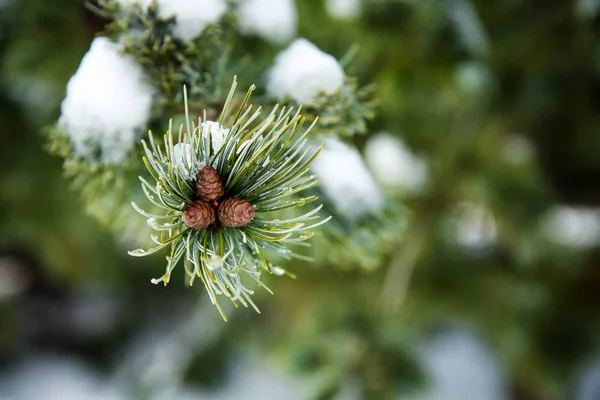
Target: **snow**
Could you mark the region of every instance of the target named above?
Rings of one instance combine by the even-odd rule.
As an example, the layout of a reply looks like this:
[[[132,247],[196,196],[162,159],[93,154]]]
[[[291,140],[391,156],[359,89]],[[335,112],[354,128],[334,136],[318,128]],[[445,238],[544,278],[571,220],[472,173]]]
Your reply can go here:
[[[185,41],[190,41],[196,38],[208,24],[216,23],[227,10],[227,0],[157,0],[158,10],[158,16],[165,18],[169,18],[174,16],[176,20],[174,31],[175,36]],[[125,7],[138,3],[143,8],[147,8],[152,2],[152,0],[117,0],[121,5]]]
[[[11,6],[13,2],[13,0],[0,0],[0,8]]]
[[[596,357],[593,361],[589,363],[581,373],[577,381],[576,390],[576,395],[573,397],[577,400],[596,400],[600,398],[600,357]]]
[[[355,19],[360,16],[361,12],[361,0],[326,0],[325,4],[327,13],[332,17],[336,19],[344,20],[348,20]]]
[[[200,167],[200,164],[194,154],[192,145],[188,143],[179,143],[173,146],[173,153],[171,156],[172,163],[176,166],[180,176],[186,180],[192,180],[195,176]]]
[[[288,48],[277,55],[274,66],[267,73],[267,93],[274,98],[282,99],[289,96],[299,103],[307,103],[313,100],[321,93],[332,94],[340,90],[345,77],[343,69],[334,57],[322,51],[309,41],[303,38],[298,38]]]
[[[319,177],[320,186],[330,201],[334,203],[339,212],[350,218],[356,218],[366,214],[376,212],[384,206],[384,200],[380,190],[367,168],[360,154],[356,149],[333,138],[326,138],[325,146],[321,153],[311,164],[311,168]]]
[[[481,57],[487,53],[490,47],[488,35],[475,7],[471,0],[453,0],[444,2],[449,20],[453,23],[455,29],[459,39],[465,49],[475,56]]]
[[[505,378],[499,363],[486,346],[474,335],[466,331],[451,331],[444,333],[433,340],[426,349],[423,356],[424,369],[429,376],[430,384],[427,395],[419,398],[425,400],[503,400],[508,399]]]
[[[172,154],[170,155],[172,163],[176,166],[179,173],[182,178],[188,180],[194,179],[199,168],[205,164],[199,160],[193,149],[192,145],[188,143],[179,143],[173,146]],[[218,122],[210,121],[205,121],[200,124],[199,130],[206,140],[210,133],[213,155],[222,147],[225,142],[229,129],[224,129]]]
[[[559,205],[550,210],[544,218],[542,224],[545,233],[548,238],[558,244],[579,248],[591,247],[600,242],[600,209],[585,207],[574,207],[563,205]]]
[[[152,4],[152,0],[117,0],[117,1],[121,6],[122,7],[127,7],[136,4],[140,5],[142,8],[146,8]]]
[[[582,18],[592,18],[597,15],[600,11],[600,0],[576,0],[575,10],[577,15]]]
[[[117,387],[111,384],[87,364],[78,359],[55,356],[39,356],[35,358],[31,358],[19,364],[0,377],[0,397],[9,399],[28,400],[42,399],[47,400],[123,400],[127,398]]]
[[[464,202],[457,205],[454,211],[453,228],[450,234],[459,244],[468,249],[477,250],[491,246],[496,242],[498,234],[496,221],[492,213],[482,206],[469,202]]]
[[[293,39],[296,33],[297,17],[296,8],[293,0],[240,0],[238,5],[239,19],[239,29],[242,34],[247,35],[257,35],[275,43],[285,43]]]
[[[310,392],[310,386],[307,381],[285,375],[281,372],[281,368],[275,368],[256,356],[245,355],[232,358],[228,364],[227,379],[222,386],[205,388],[195,387],[187,387],[161,388],[150,396],[147,400],[223,400],[232,399],[255,400],[297,400],[309,398]]]
[[[467,94],[477,94],[492,90],[492,78],[490,72],[482,63],[473,61],[459,63],[454,72],[454,79],[459,89],[460,89]]]
[[[216,23],[227,10],[227,2],[224,0],[159,0],[159,4],[158,11],[160,16],[165,17],[175,16],[177,22],[174,29],[174,34],[184,41],[190,41],[198,37],[205,27],[210,24]]]
[[[212,148],[215,153],[222,147],[229,132],[229,129],[225,129],[217,122],[209,121],[205,121],[201,123],[202,136],[207,139],[209,132],[211,135],[211,140]]]
[[[83,58],[79,67],[67,84],[66,96],[62,103],[59,125],[63,127],[74,145],[75,152],[80,156],[89,157],[100,147],[102,154],[102,161],[109,163],[117,163],[123,160],[135,142],[137,133],[145,126],[149,117],[152,103],[153,91],[146,83],[144,72],[133,60],[120,53],[120,47],[106,38],[99,37],[94,39],[88,52]]]
[[[367,163],[373,172],[378,181],[382,183],[386,187],[403,189],[409,192],[418,192],[422,190],[427,182],[427,165],[425,161],[412,153],[401,140],[387,133],[378,133],[369,139],[365,148],[365,156]]]
[[[0,398],[19,400],[119,400],[137,398],[134,393],[144,392],[144,400],[208,400],[241,399],[252,400],[299,399],[306,398],[311,391],[307,381],[288,376],[256,356],[239,356],[228,360],[228,378],[223,385],[206,388],[185,385],[181,380],[192,359],[205,347],[213,344],[219,328],[207,327],[206,318],[200,322],[193,320],[194,332],[187,326],[175,326],[176,334],[164,333],[158,338],[153,330],[148,337],[138,338],[129,356],[135,358],[125,360],[114,376],[101,374],[85,361],[64,355],[39,355],[31,357],[0,373]],[[196,338],[191,348],[187,344]],[[198,330],[205,335],[197,335]]]

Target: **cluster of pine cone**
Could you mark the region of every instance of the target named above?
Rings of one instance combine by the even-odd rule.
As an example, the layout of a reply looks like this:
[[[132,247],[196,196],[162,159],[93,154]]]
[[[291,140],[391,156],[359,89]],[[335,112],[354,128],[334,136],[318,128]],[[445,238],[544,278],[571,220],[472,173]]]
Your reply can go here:
[[[205,229],[212,225],[216,227],[221,224],[228,227],[243,227],[250,223],[254,217],[255,213],[254,207],[247,201],[237,197],[231,197],[223,199],[225,191],[223,183],[216,169],[210,166],[204,166],[198,171],[195,190],[196,200],[186,206],[182,215],[182,221],[188,226],[194,229]]]

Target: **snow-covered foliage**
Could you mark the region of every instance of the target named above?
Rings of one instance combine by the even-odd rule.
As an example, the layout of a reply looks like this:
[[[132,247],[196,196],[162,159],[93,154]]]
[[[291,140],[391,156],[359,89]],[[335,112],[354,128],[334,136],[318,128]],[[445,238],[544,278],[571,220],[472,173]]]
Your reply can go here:
[[[177,37],[185,41],[190,41],[197,37],[207,25],[217,22],[227,10],[227,0],[157,0],[158,10],[158,14],[163,18],[175,17],[176,21],[174,32]],[[148,7],[152,2],[152,0],[117,0],[123,6],[129,6],[137,3],[144,8]]]
[[[0,397],[9,399],[30,400],[38,399],[53,400],[123,400],[127,398],[117,386],[111,383],[103,376],[81,360],[56,356],[51,357],[39,357],[26,360],[9,370],[0,377]]]
[[[600,242],[600,210],[592,208],[586,208],[582,207],[578,208],[563,205],[553,208],[545,217],[542,224],[544,231],[550,240],[563,245],[581,248],[590,247]]]
[[[365,157],[368,164],[378,181],[387,187],[398,188],[411,192],[417,192],[423,189],[427,180],[427,165],[425,161],[412,153],[401,140],[387,133],[379,133],[370,138],[366,145],[365,152]]]
[[[385,203],[379,188],[367,168],[359,152],[354,148],[336,139],[328,138],[325,142],[325,146],[320,154],[311,165],[312,170],[318,175],[321,188],[327,196],[340,212],[350,218],[355,218],[370,213],[376,212],[382,208]]]
[[[175,26],[174,32],[176,36],[185,41],[190,41],[200,35],[203,29],[209,24],[216,23],[227,10],[227,2],[224,0],[159,0],[159,14],[164,17],[175,16],[177,22]]]
[[[579,376],[574,397],[575,400],[595,400],[600,398],[600,357],[596,357],[592,362],[588,364]]]
[[[179,172],[182,177],[187,180],[192,180],[200,167],[204,165],[197,157],[193,151],[193,147],[188,143],[179,143],[173,146],[173,153],[171,157]],[[220,149],[225,141],[226,137],[229,132],[229,129],[225,129],[216,122],[210,121],[205,121],[200,124],[200,129],[204,137],[207,138],[210,133],[211,137],[211,142],[212,148],[215,153]]]
[[[298,38],[288,48],[277,55],[274,66],[268,71],[267,90],[270,95],[280,99],[288,96],[300,103],[308,103],[322,93],[333,94],[340,89],[344,81],[344,72],[341,66],[334,57],[324,52],[304,38]]]
[[[193,146],[187,143],[179,143],[174,145],[172,158],[173,162],[176,166],[179,173],[183,178],[187,180],[191,180],[199,168],[199,164],[193,152]]]
[[[297,15],[296,8],[293,0],[238,0],[239,20],[239,29],[242,34],[247,35],[257,35],[275,43],[284,43],[290,41],[296,35]]]
[[[418,399],[423,400],[506,400],[507,396],[505,377],[498,362],[490,351],[470,332],[457,331],[444,333],[433,340],[426,349],[423,356],[423,362],[425,370],[429,376],[430,384],[427,395]]]
[[[361,0],[326,0],[325,4],[327,13],[332,17],[340,20],[349,19],[347,20],[355,19],[360,16],[361,12]]]
[[[137,131],[141,131],[149,118],[153,94],[152,90],[146,83],[143,71],[134,61],[122,54],[118,45],[103,37],[98,37],[93,41],[89,50],[83,58],[79,67],[67,84],[66,96],[61,105],[61,116],[59,122],[73,143],[77,154],[88,158],[100,149],[103,162],[116,163],[122,161],[135,142]]]
[[[578,16],[582,18],[592,18],[596,16],[600,11],[600,2],[597,0],[579,0],[575,2],[575,10]]]
[[[489,70],[482,63],[471,61],[458,64],[454,72],[454,78],[457,85],[464,93],[471,94],[481,93],[485,91],[491,91],[492,77]]]
[[[151,5],[153,0],[116,0],[121,6],[122,7],[128,7],[136,4],[140,6],[145,9],[146,8]]]
[[[211,135],[211,142],[214,153],[218,151],[224,143],[226,137],[229,132],[229,129],[226,129],[220,126],[218,122],[208,121],[204,121],[201,125],[202,133],[204,137],[208,137],[209,132]]]
[[[469,202],[462,202],[455,207],[450,236],[462,246],[471,250],[477,250],[491,246],[497,241],[498,231],[496,221],[492,213],[482,206]]]
[[[0,0],[0,8],[11,6],[13,2],[13,0]]]

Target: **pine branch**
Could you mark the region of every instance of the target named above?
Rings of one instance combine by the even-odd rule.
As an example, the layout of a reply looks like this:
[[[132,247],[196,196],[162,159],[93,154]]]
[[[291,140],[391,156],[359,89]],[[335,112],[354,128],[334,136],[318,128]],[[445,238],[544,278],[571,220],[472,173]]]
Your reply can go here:
[[[296,194],[316,185],[316,176],[310,173],[308,166],[322,148],[314,150],[307,146],[307,136],[311,128],[303,129],[304,119],[299,110],[276,106],[263,118],[259,107],[256,111],[248,102],[253,86],[249,90],[235,113],[230,113],[237,84],[234,80],[218,123],[199,119],[197,125],[191,123],[186,103],[187,128],[181,127],[177,136],[169,129],[159,144],[151,133],[148,142],[142,141],[145,153],[144,162],[152,178],[152,184],[144,178],[140,178],[148,200],[162,211],[155,214],[146,212],[134,203],[134,208],[147,219],[147,224],[158,233],[153,239],[157,246],[147,250],[136,250],[129,253],[134,256],[145,256],[170,246],[165,275],[152,282],[168,284],[173,269],[182,259],[191,284],[197,276],[202,280],[213,303],[218,307],[224,318],[217,296],[224,295],[236,304],[257,308],[250,297],[254,292],[242,284],[241,271],[259,283],[261,271],[273,272],[274,265],[267,260],[269,254],[276,253],[290,258],[296,255],[287,247],[293,243],[305,241],[313,235],[313,230],[330,219],[319,217],[319,208],[288,218],[274,218],[277,210],[296,208],[317,200],[316,195],[297,200]],[[224,184],[224,196],[207,206],[214,208],[219,217],[205,229],[195,229],[184,222],[189,204],[200,201],[194,191],[196,172],[206,166],[214,167]],[[258,216],[242,226],[230,226],[221,216],[227,199],[239,199],[251,206]],[[225,132],[225,138],[221,146],[215,146],[221,132]],[[212,131],[217,123],[219,131]]]

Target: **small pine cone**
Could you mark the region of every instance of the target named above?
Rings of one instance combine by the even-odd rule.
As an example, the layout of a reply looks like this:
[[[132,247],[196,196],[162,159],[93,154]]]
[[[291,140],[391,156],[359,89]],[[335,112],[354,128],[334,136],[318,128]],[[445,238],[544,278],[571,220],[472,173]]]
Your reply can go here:
[[[230,227],[242,227],[248,225],[255,215],[255,211],[253,206],[245,200],[233,197],[235,198],[229,198],[225,200],[219,205],[218,212],[218,218],[223,225]]]
[[[194,229],[204,229],[211,225],[211,224],[215,222],[215,214],[214,210],[210,205],[203,201],[197,200],[187,206],[184,211],[182,215],[182,221],[188,226]]]
[[[224,193],[224,185],[216,169],[210,166],[204,166],[197,172],[196,193],[198,198],[206,202],[211,202],[219,199]]]

